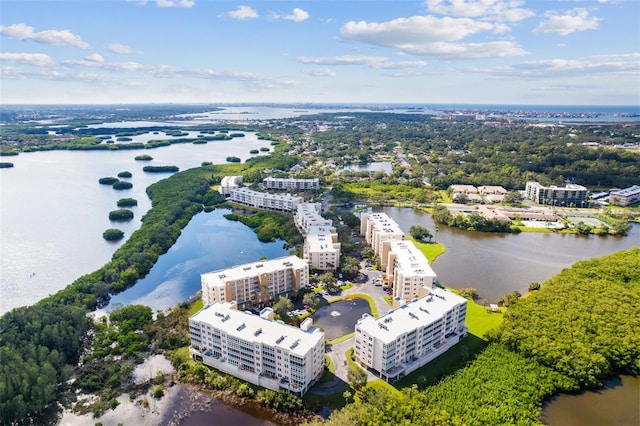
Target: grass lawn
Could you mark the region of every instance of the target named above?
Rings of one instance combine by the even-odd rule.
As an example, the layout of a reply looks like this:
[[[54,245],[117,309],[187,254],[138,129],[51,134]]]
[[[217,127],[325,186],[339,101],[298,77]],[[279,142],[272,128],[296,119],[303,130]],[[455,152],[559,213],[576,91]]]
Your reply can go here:
[[[203,302],[202,298],[200,298],[190,307],[188,315],[190,317],[194,315],[200,310],[203,308]]]
[[[439,243],[425,243],[416,241],[413,237],[407,235],[404,240],[412,241],[416,246],[425,256],[428,260],[430,264],[441,254],[442,254],[446,251],[446,247]]]
[[[441,198],[443,203],[453,203],[453,201],[449,196],[447,192],[447,190],[439,190],[438,193],[439,194]]]
[[[337,344],[349,339],[349,338],[354,337],[355,333],[356,332],[354,332],[336,338],[331,340],[327,340],[326,343],[330,345]]]

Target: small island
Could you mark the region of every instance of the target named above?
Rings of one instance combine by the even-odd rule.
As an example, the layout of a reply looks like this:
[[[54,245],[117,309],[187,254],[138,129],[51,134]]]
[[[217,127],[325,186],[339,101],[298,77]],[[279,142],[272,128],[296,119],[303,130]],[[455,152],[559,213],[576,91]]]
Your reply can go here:
[[[240,163],[241,161],[241,159],[237,157],[233,156],[230,156],[226,157],[226,159],[227,162],[236,163]]]
[[[121,230],[113,228],[109,229],[105,230],[102,235],[105,240],[110,241],[117,241],[123,238],[125,233]]]
[[[10,168],[14,167],[14,163],[8,162],[0,162],[0,168]]]
[[[117,180],[119,181],[114,182],[112,186],[114,190],[122,190],[131,189],[133,186],[133,184],[129,182],[123,181],[121,181]]]
[[[137,161],[149,161],[153,160],[153,157],[147,154],[142,154],[144,155],[139,155],[134,158]]]
[[[130,178],[132,177],[132,173],[128,171],[123,171],[117,174],[119,175],[116,175],[120,178]]]
[[[138,203],[136,199],[132,198],[123,198],[117,201],[117,206],[122,208],[125,207],[130,207],[137,206]]]
[[[176,166],[145,166],[142,171],[153,173],[172,173],[180,171],[178,170],[180,169]]]
[[[104,177],[99,179],[99,184],[108,185],[112,185],[119,181],[120,180],[115,177]]]
[[[125,209],[120,209],[109,212],[109,220],[114,221],[127,221],[133,219],[134,215],[134,214],[131,210]]]

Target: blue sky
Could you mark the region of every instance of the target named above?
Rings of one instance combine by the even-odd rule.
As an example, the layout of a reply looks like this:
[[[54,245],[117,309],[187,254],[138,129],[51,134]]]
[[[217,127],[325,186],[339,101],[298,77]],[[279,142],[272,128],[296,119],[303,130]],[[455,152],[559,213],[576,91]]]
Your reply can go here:
[[[0,0],[0,103],[223,103],[236,102],[387,103],[438,103],[640,105],[640,0],[572,0],[556,1],[496,0],[355,0],[247,1],[201,0],[45,0]]]

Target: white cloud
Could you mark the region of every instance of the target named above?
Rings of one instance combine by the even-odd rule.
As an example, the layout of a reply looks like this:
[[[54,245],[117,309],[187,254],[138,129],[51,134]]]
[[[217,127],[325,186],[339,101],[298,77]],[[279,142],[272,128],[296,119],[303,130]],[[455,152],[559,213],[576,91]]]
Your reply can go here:
[[[578,31],[584,31],[598,28],[601,18],[589,16],[589,12],[583,8],[575,8],[562,15],[558,15],[551,12],[546,12],[547,21],[541,22],[533,31],[534,34],[544,34],[555,33],[563,36]]]
[[[512,0],[508,1],[500,0],[427,0],[425,3],[430,12],[461,17],[478,18],[500,21],[517,22],[534,16],[534,12],[529,9],[521,8],[525,1],[517,0]]]
[[[454,59],[481,58],[525,55],[527,52],[510,41],[498,41],[483,43],[458,43],[458,41],[468,36],[487,31],[498,32],[504,31],[504,25],[463,18],[435,17],[431,15],[396,19],[381,23],[356,22],[352,21],[344,25],[341,30],[341,35],[345,40],[365,43],[385,47],[396,48],[413,55]]]
[[[271,14],[271,19],[278,19],[287,20],[295,22],[301,22],[306,20],[310,17],[309,13],[302,9],[298,8],[294,8],[291,14],[287,15],[280,15],[275,13]]]
[[[193,7],[195,5],[195,1],[189,0],[156,0],[156,3],[158,7],[170,7],[189,8]]]
[[[633,75],[640,76],[640,52],[631,54],[609,55],[598,55],[576,59],[565,59],[559,58],[519,63],[508,67],[484,69],[476,69],[471,71],[502,77],[534,78],[561,77],[573,78],[582,75]]]
[[[0,35],[20,40],[30,40],[45,44],[58,45],[68,45],[81,48],[88,48],[89,44],[83,41],[80,36],[77,35],[68,30],[47,30],[38,32],[34,32],[34,28],[23,24],[15,24],[8,26],[0,26]]]
[[[428,64],[424,61],[414,61],[392,62],[386,57],[354,55],[342,55],[344,56],[322,57],[300,57],[296,58],[297,61],[306,64],[344,66],[363,66],[374,69],[399,69],[420,67]]]
[[[96,62],[100,63],[104,62],[104,58],[99,54],[97,53],[95,53],[84,57],[84,60],[91,62]]]
[[[316,68],[312,69],[304,70],[302,71],[304,72],[311,76],[316,77],[334,77],[338,74],[336,72],[328,68]]]
[[[4,61],[12,61],[31,65],[41,67],[50,66],[54,64],[53,60],[49,56],[45,54],[35,53],[0,53],[0,59]]]
[[[256,10],[255,10],[249,6],[244,5],[240,5],[236,10],[228,12],[228,16],[232,18],[241,20],[257,18],[259,17],[259,15]]]
[[[112,52],[118,54],[129,54],[133,53],[140,54],[143,52],[139,51],[134,51],[134,49],[129,46],[117,43],[111,43],[107,45],[107,49]]]

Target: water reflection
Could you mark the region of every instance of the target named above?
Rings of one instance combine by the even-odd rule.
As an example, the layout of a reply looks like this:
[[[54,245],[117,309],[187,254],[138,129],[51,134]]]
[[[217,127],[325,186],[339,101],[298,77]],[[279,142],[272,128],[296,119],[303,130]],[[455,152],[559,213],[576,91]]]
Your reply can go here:
[[[201,288],[200,274],[266,258],[270,259],[283,256],[288,254],[282,241],[267,243],[260,242],[252,229],[239,222],[226,220],[223,215],[231,211],[226,209],[218,209],[208,213],[198,213],[183,230],[179,238],[169,251],[160,257],[147,276],[137,282],[135,286],[114,297],[111,302],[111,307],[114,303],[131,304],[144,304],[154,309],[166,309],[186,300]]]
[[[406,208],[386,207],[375,211],[382,211],[397,222],[403,231],[408,234],[412,224],[426,227],[435,235],[435,239],[446,247],[446,252],[438,257],[433,263],[433,268],[442,284],[455,288],[473,287],[477,289],[481,297],[493,302],[505,294],[517,290],[526,295],[530,282],[543,282],[580,260],[605,256],[621,250],[627,250],[635,246],[640,246],[640,225],[634,223],[627,237],[601,237],[593,236],[583,237],[574,235],[545,233],[532,233],[510,234],[467,231],[440,225],[437,229],[431,215],[423,211]]]
[[[314,323],[325,331],[326,340],[330,340],[354,332],[356,322],[366,313],[371,313],[369,303],[363,299],[349,299],[330,304],[319,309],[314,315]]]

